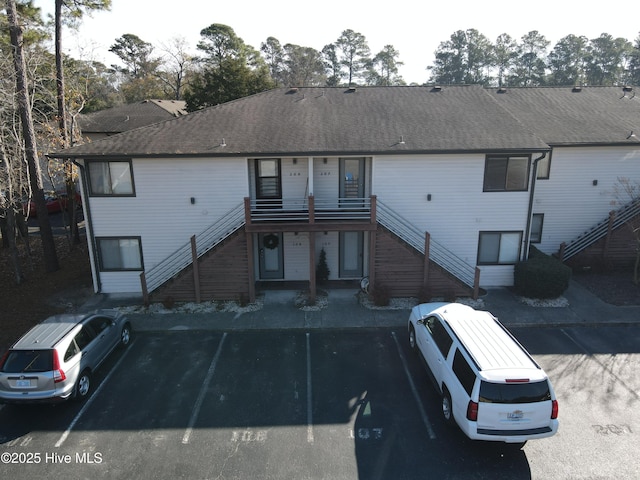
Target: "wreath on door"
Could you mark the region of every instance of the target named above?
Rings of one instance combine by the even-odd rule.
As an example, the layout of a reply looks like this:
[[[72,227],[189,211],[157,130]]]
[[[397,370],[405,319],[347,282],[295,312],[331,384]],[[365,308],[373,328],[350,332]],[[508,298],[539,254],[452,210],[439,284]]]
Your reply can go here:
[[[263,239],[263,246],[268,249],[272,250],[278,247],[279,241],[279,239],[277,235],[273,234],[268,234],[270,235],[266,235]]]

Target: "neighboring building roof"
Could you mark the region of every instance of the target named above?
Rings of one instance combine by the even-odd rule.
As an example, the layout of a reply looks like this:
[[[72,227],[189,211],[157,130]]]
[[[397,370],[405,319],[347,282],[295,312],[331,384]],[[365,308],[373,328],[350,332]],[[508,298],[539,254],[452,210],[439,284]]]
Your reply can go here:
[[[69,157],[202,155],[207,156],[305,156],[517,151],[542,151],[556,144],[639,144],[638,138],[630,135],[632,130],[640,137],[640,99],[618,87],[583,87],[581,92],[574,92],[571,87],[507,89],[504,93],[474,85],[429,87],[287,88],[275,89],[195,112],[183,117],[137,129],[51,155]]]
[[[224,156],[235,155],[307,155],[400,153],[523,150],[539,151],[549,149],[545,143],[523,127],[479,86],[457,86],[444,88],[424,87],[296,88],[275,89],[195,112],[181,118],[126,132],[110,138],[75,147],[64,152],[65,157],[128,155],[133,156],[188,155]]]
[[[101,133],[111,135],[182,116],[187,114],[185,101],[176,100],[145,100],[138,103],[123,105],[79,116],[78,123],[84,134]]]
[[[520,121],[523,126],[537,135],[550,145],[583,145],[640,143],[640,88],[624,87],[568,87],[511,88],[489,90],[499,104]],[[637,137],[632,137],[633,132]]]

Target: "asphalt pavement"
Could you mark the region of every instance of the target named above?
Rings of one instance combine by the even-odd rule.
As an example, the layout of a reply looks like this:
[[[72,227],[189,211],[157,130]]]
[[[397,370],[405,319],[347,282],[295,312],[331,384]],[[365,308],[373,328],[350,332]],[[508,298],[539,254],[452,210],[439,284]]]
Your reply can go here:
[[[361,300],[363,296],[355,289],[330,289],[325,298],[321,297],[316,307],[301,307],[297,305],[298,292],[293,290],[264,290],[258,294],[258,301],[251,308],[238,311],[223,311],[214,307],[197,313],[153,310],[125,314],[130,318],[134,330],[142,331],[195,330],[218,330],[222,331],[243,330],[292,329],[336,329],[389,327],[405,328],[412,304],[407,302],[387,308],[377,308]],[[605,303],[577,282],[571,281],[570,286],[561,299],[552,306],[533,306],[524,302],[507,288],[490,289],[476,301],[470,302],[474,308],[491,311],[506,327],[559,327],[640,324],[640,306],[617,306]],[[83,306],[83,310],[140,306],[142,302],[141,298],[116,295],[96,294]]]

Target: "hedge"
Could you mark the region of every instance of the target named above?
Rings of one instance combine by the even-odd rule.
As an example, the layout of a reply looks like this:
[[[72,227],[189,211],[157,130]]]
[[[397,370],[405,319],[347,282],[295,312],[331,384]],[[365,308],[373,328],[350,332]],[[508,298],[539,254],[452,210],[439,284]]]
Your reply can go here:
[[[556,298],[562,295],[568,287],[572,272],[570,268],[562,263],[557,259],[541,252],[536,248],[532,246],[529,253],[529,257],[527,261],[516,263],[514,273],[514,289],[517,294],[530,298],[536,298],[543,299]]]

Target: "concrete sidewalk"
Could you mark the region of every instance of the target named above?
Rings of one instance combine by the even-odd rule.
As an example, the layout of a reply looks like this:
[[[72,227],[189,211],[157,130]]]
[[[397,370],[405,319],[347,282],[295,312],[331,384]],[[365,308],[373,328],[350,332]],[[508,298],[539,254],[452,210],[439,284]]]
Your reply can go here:
[[[393,308],[376,308],[363,305],[359,299],[358,291],[351,289],[335,289],[328,291],[327,297],[318,302],[320,306],[301,308],[295,305],[298,292],[290,290],[267,290],[261,293],[260,298],[250,311],[237,312],[212,309],[203,313],[178,313],[170,311],[151,313],[127,313],[135,331],[210,330],[230,331],[235,330],[291,329],[338,329],[386,327],[405,328],[412,303],[404,302]],[[471,306],[475,308],[491,311],[505,326],[558,326],[640,324],[640,306],[613,306],[602,301],[576,282],[572,281],[569,288],[564,294],[565,306],[543,307],[526,305],[507,288],[492,289]],[[116,308],[128,305],[141,305],[141,299],[96,294],[82,309],[87,310],[99,308]]]

